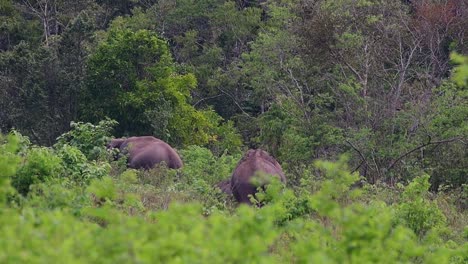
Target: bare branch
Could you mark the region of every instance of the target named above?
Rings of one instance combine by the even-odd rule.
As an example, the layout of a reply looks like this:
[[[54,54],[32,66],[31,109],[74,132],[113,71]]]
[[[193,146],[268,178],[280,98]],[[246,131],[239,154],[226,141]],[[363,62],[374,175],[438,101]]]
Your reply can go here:
[[[367,165],[368,165],[368,164],[367,160],[359,149],[352,144],[349,140],[345,139],[346,143],[348,143],[360,156],[362,161]],[[359,165],[359,167],[355,169],[359,169],[358,168],[363,164]]]
[[[396,164],[398,162],[404,158],[405,157],[412,153],[425,147],[430,145],[437,144],[449,143],[454,141],[461,140],[461,138],[457,137],[456,138],[446,139],[448,140],[435,141],[433,142],[429,141],[429,142],[419,146],[405,153],[399,157],[394,161],[393,161],[387,169],[387,172],[393,168]]]
[[[200,103],[206,100],[207,100],[215,98],[222,96],[222,94],[218,94],[218,95],[206,97],[201,99],[194,104],[193,105],[194,107]]]
[[[242,112],[245,115],[249,117],[252,117],[246,112],[245,112],[237,101],[232,95],[227,92],[223,90],[219,87],[217,87],[218,90],[224,94],[231,98],[236,105]]]
[[[365,162],[363,159],[358,166],[354,169],[350,172],[353,173],[357,171]]]

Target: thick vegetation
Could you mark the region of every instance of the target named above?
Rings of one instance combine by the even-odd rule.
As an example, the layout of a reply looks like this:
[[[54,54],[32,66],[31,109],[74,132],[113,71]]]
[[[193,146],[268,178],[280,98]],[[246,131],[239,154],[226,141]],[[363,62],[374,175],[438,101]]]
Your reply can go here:
[[[277,180],[256,197],[265,205],[261,208],[238,205],[212,185],[229,176],[239,157],[226,154],[216,158],[207,148],[191,147],[180,151],[186,165],[180,172],[160,167],[147,171],[127,170],[121,162],[108,163],[106,157],[86,159],[84,142],[108,136],[103,127],[108,123],[101,123],[96,130],[86,124],[76,124],[68,134],[73,141],[63,141],[51,148],[38,147],[30,144],[26,138],[15,133],[3,138],[0,150],[1,183],[0,226],[2,235],[0,257],[1,263],[60,262],[142,262],[199,263],[212,262],[283,263],[287,262],[356,263],[385,263],[408,262],[437,263],[465,263],[468,257],[466,222],[468,216],[456,202],[467,192],[432,196],[428,191],[429,175],[421,175],[405,187],[390,188],[377,185],[365,185],[359,188],[352,186],[359,178],[358,174],[349,172],[347,158],[343,157],[336,162],[316,161],[313,170],[300,176],[300,185],[286,188]],[[100,149],[105,153],[103,144]]]
[[[84,262],[265,263],[468,263],[468,121],[468,33],[468,2],[464,0],[428,0],[398,1],[374,0],[118,0],[0,0],[0,263]],[[214,186],[230,176],[243,152],[249,148],[264,148],[280,162],[287,177],[287,187],[275,181],[255,197],[264,207],[241,206]],[[153,135],[176,147],[185,165],[181,170],[171,170],[161,166],[145,172],[126,169],[125,159],[113,160],[115,154],[105,148],[111,137]]]
[[[144,0],[98,1],[4,0],[0,2],[0,38],[0,128],[5,134],[14,128],[38,144],[53,146],[57,137],[67,131],[71,121],[98,122],[106,117],[119,121],[113,136],[153,135],[179,147],[194,145],[207,147],[220,156],[227,148],[231,154],[243,147],[264,147],[298,178],[312,161],[319,158],[334,159],[346,152],[351,166],[371,183],[384,182],[393,186],[398,182],[407,183],[423,172],[430,175],[431,190],[460,188],[466,181],[467,169],[466,148],[466,88],[461,85],[466,79],[449,80],[453,66],[449,54],[467,54],[468,2],[449,0],[386,1],[380,0],[278,0],[256,1],[212,0],[194,1]],[[453,62],[463,62],[463,55],[453,55]]]

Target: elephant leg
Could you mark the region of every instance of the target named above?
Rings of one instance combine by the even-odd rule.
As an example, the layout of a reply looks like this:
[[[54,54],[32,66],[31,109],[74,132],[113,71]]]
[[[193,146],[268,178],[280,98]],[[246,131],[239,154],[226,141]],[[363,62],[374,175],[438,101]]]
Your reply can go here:
[[[250,200],[249,194],[250,195],[254,195],[256,192],[256,187],[253,185],[249,183],[237,183],[235,187],[232,188],[234,197],[235,197],[238,202],[243,203],[252,204]]]

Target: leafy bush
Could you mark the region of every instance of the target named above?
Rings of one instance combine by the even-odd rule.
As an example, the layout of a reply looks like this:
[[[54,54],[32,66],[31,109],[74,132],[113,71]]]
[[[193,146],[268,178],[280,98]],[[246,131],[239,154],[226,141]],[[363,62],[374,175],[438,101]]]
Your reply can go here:
[[[26,153],[22,164],[19,168],[17,172],[12,178],[12,186],[16,188],[19,193],[26,196],[32,184],[40,183],[53,178],[57,178],[62,170],[61,159],[55,155],[51,149],[43,147],[33,147],[28,149]]]
[[[89,187],[88,188],[88,192],[94,196],[96,200],[96,203],[101,204],[105,202],[110,202],[110,203],[117,198],[117,192],[115,184],[111,177],[107,176],[108,177],[104,177],[101,179],[96,179],[92,180]]]
[[[452,243],[444,245],[438,234],[432,234],[440,240],[431,240],[421,241],[413,231],[404,225],[396,224],[402,216],[401,211],[393,209],[384,203],[376,201],[366,202],[359,202],[358,197],[362,194],[359,189],[352,190],[352,183],[358,179],[356,174],[348,173],[346,167],[346,159],[342,158],[336,163],[319,161],[315,165],[323,171],[326,179],[322,184],[319,191],[309,196],[308,200],[313,211],[311,215],[313,219],[299,218],[290,222],[286,234],[293,241],[298,241],[290,246],[293,252],[292,257],[296,262],[305,263],[317,262],[324,263],[389,263],[404,262],[463,263],[463,245],[452,247]],[[407,199],[423,200],[429,185],[427,181],[427,177],[415,181],[407,188],[406,195]],[[416,213],[413,219],[425,223],[445,223],[440,217],[437,205],[432,204],[433,208],[427,214],[430,204],[424,204],[421,214]],[[281,255],[288,256],[288,254],[280,250]],[[403,202],[400,208],[408,208]],[[413,207],[417,212],[419,208]],[[435,251],[434,247],[439,247]]]
[[[430,201],[428,176],[419,177],[405,187],[401,198],[388,199],[388,192],[394,191],[367,187],[363,189],[357,187],[358,174],[349,172],[346,156],[336,162],[318,161],[300,179],[300,185],[290,189],[286,188],[275,178],[256,198],[265,205],[260,208],[243,205],[233,207],[213,184],[228,177],[240,156],[223,155],[216,158],[208,149],[193,146],[181,151],[185,164],[181,174],[159,168],[148,171],[127,170],[112,177],[98,171],[83,173],[82,164],[91,164],[77,148],[64,144],[57,151],[56,157],[50,149],[36,147],[26,148],[23,166],[14,174],[21,154],[17,153],[17,137],[12,137],[0,146],[0,167],[8,169],[0,171],[2,192],[10,187],[7,178],[30,174],[30,179],[41,179],[29,186],[29,194],[18,205],[0,203],[0,263],[37,262],[77,262],[96,263],[135,262],[150,263],[157,262],[196,263],[217,262],[292,263],[466,263],[466,227],[463,235],[452,234],[458,229],[451,227],[438,203]],[[159,175],[162,179],[149,179]],[[69,173],[70,177],[58,177]],[[57,171],[53,168],[64,168]]]
[[[232,121],[222,123],[222,118],[213,112],[212,119],[215,119],[218,124],[218,126],[214,128],[214,135],[207,145],[208,148],[212,151],[214,155],[219,156],[229,154],[233,155],[240,153],[242,145],[242,139],[240,135],[234,125]]]
[[[85,155],[88,160],[97,160],[95,159],[106,157],[106,145],[110,139],[111,134],[110,134],[117,122],[113,120],[108,119],[100,121],[96,126],[90,123],[76,122],[71,122],[70,126],[71,130],[57,138],[57,143],[53,146],[57,149],[61,149],[64,145],[69,145],[78,149]]]
[[[431,136],[447,143],[441,144],[438,148],[434,148],[425,155],[424,170],[431,173],[431,178],[432,190],[436,190],[440,187],[446,187],[455,188],[468,183],[467,175],[468,173],[468,159],[466,159],[467,152],[465,143],[468,136],[468,123],[466,119],[468,115],[468,109],[466,102],[468,99],[468,91],[467,86],[458,87],[455,83],[446,81],[435,90],[436,94],[431,106],[432,112],[428,117],[428,129]]]
[[[396,218],[398,222],[408,227],[412,230],[419,236],[423,236],[432,229],[436,229],[445,226],[446,222],[446,219],[435,202],[428,200],[428,190],[430,185],[429,180],[429,176],[425,175],[414,179],[405,189],[403,193],[403,202],[397,205]]]
[[[78,186],[75,184],[66,180],[61,179],[57,179],[47,183],[40,183],[32,186],[27,199],[21,200],[21,207],[26,208],[31,207],[44,210],[57,210],[57,209],[71,213],[71,214],[79,216],[82,209],[92,205],[92,203],[89,195],[82,186]]]
[[[184,162],[184,166],[182,170],[184,177],[187,177],[188,183],[199,180],[203,180],[209,184],[215,184],[220,181],[230,177],[240,157],[240,153],[236,153],[233,155],[223,154],[219,157],[214,156],[210,150],[199,146],[190,146],[185,149],[181,150],[180,154]]]
[[[57,154],[61,159],[64,170],[63,175],[78,184],[87,184],[90,179],[97,178],[101,178],[104,176],[109,175],[111,167],[108,162],[94,161],[96,160],[89,161],[86,157],[78,148],[74,147],[64,144],[61,148],[57,150]]]
[[[1,207],[6,200],[6,196],[11,190],[10,181],[10,177],[14,175],[18,169],[18,165],[20,161],[19,157],[15,153],[18,148],[18,137],[12,134],[6,137],[0,134],[0,205]]]

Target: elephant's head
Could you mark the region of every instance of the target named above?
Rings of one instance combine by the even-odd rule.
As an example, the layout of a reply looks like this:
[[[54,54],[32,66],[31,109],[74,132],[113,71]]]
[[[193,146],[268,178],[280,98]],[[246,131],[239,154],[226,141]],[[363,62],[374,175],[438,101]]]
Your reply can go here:
[[[114,160],[118,160],[120,157],[120,148],[122,144],[127,140],[123,138],[119,138],[117,139],[112,139],[106,146],[108,151],[112,156]]]
[[[120,148],[120,147],[122,144],[126,139],[124,138],[120,138],[116,139],[112,139],[107,145],[107,149],[109,149]]]

